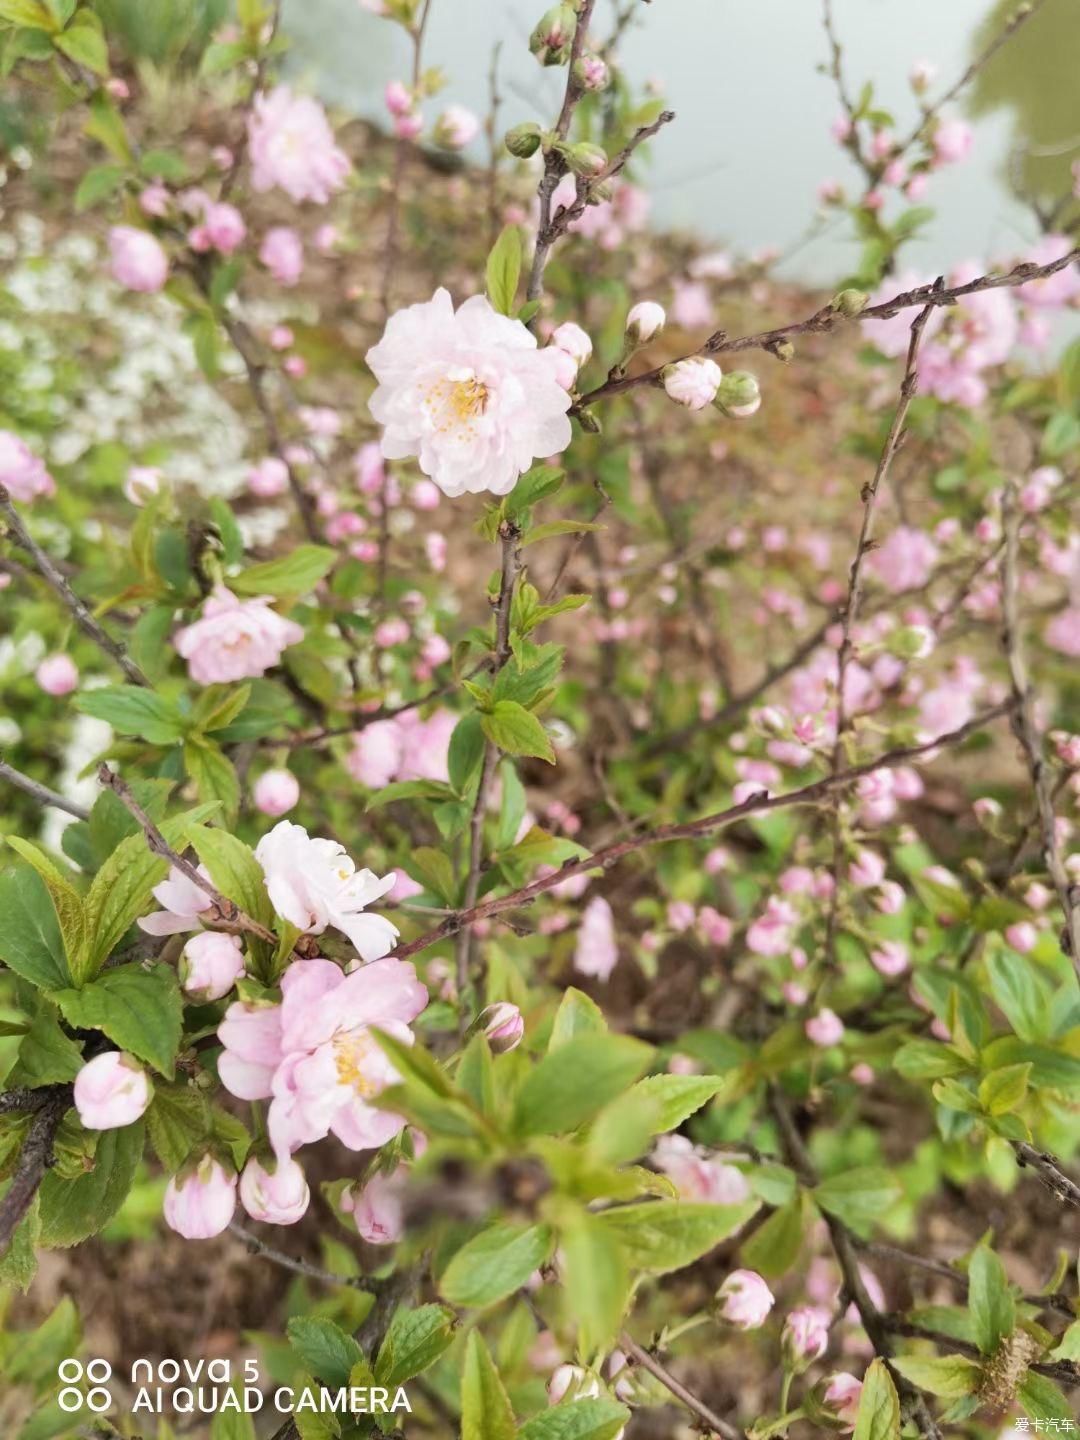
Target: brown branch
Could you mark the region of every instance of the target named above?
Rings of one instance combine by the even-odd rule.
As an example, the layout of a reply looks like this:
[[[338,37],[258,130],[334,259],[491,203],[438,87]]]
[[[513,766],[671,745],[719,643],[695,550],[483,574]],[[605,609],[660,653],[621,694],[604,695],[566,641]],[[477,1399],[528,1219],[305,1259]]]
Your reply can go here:
[[[853,1236],[855,1245],[860,1252],[872,1257],[908,1268],[919,1270],[950,1282],[966,1295],[970,1287],[969,1277],[949,1263],[922,1256],[887,1243],[867,1241]],[[1067,1317],[1071,1321],[1077,1317],[1073,1301],[1065,1294],[1057,1292],[1046,1294],[1027,1293],[1023,1296],[1024,1302],[1042,1310],[1049,1310]]]
[[[277,945],[277,935],[248,915],[201,874],[193,863],[171,847],[157,826],[139,803],[124,780],[104,763],[97,770],[99,782],[114,793],[141,827],[151,852],[165,859],[211,900],[223,927],[250,934],[273,945]]]
[[[6,780],[9,784],[22,791],[42,805],[60,809],[80,820],[89,820],[88,810],[41,783],[34,780],[0,759],[0,780]]]
[[[515,586],[522,569],[519,526],[508,520],[501,525],[502,558],[499,590],[495,611],[495,640],[492,673],[497,675],[511,658],[510,625]],[[485,744],[480,778],[469,824],[469,861],[463,898],[465,913],[476,907],[483,859],[483,830],[490,790],[499,756],[499,748],[488,739]],[[472,952],[471,921],[460,919],[456,945],[456,972],[459,1003],[462,1007],[461,1024],[465,1025],[464,992],[470,980]]]
[[[53,1147],[61,1122],[72,1102],[72,1087],[67,1085],[44,1088],[33,1093],[40,1098],[8,1189],[0,1200],[0,1257],[6,1254],[16,1229],[30,1207],[45,1175],[54,1162]]]
[[[1080,1185],[1062,1170],[1052,1155],[1025,1142],[1013,1142],[1013,1147],[1019,1166],[1033,1169],[1038,1178],[1061,1202],[1080,1209]]]
[[[298,1275],[327,1284],[370,1291],[378,1289],[378,1282],[366,1276],[349,1276],[333,1273],[302,1259],[295,1258],[268,1244],[247,1230],[237,1220],[229,1223],[229,1231],[247,1247],[249,1254],[263,1258]]]
[[[538,187],[539,215],[536,240],[526,295],[527,300],[538,300],[543,294],[544,272],[550,251],[559,233],[552,233],[552,197],[560,181],[568,171],[565,159],[552,144],[546,152],[544,171]],[[576,72],[596,0],[581,0],[568,66],[567,82],[561,109],[554,128],[555,139],[559,142],[566,142],[575,110],[584,93]]]
[[[531,902],[539,895],[573,877],[610,866],[630,854],[650,846],[680,840],[700,838],[755,815],[793,807],[814,805],[877,769],[897,767],[932,752],[960,744],[971,735],[1010,712],[1014,703],[1011,699],[981,713],[960,728],[925,743],[900,747],[836,774],[830,774],[799,789],[778,795],[756,794],[741,803],[694,821],[669,823],[604,847],[581,859],[568,862],[556,871],[534,880],[514,892],[457,911],[434,930],[397,947],[392,955],[404,959],[456,934],[460,928]]]
[[[1008,665],[1012,692],[1015,703],[1012,722],[1034,789],[1043,857],[1061,907],[1065,922],[1063,945],[1071,955],[1074,967],[1080,975],[1080,888],[1073,885],[1063,864],[1057,839],[1052,777],[1047,766],[1043,739],[1035,716],[1032,690],[1024,655],[1020,621],[1019,581],[1020,513],[1017,503],[1015,482],[1011,478],[1006,482],[1002,503],[1005,543],[1002,604],[1003,620],[1002,642]]]
[[[902,310],[925,306],[938,307],[950,305],[970,295],[994,289],[1013,287],[1060,272],[1080,257],[1080,248],[1075,248],[1063,256],[1040,267],[1025,261],[1004,274],[988,273],[965,284],[937,289],[938,281],[902,292],[888,300],[866,307],[854,319],[857,324],[869,319],[891,318]],[[781,344],[795,335],[832,332],[843,318],[830,301],[804,320],[730,340],[723,331],[717,332],[683,359],[703,354],[739,353],[759,349],[774,353]],[[663,372],[673,360],[639,375],[611,378],[579,399],[570,411],[576,413],[602,399],[646,385],[661,385]]]
[[[721,1418],[671,1374],[650,1352],[638,1344],[627,1332],[623,1332],[618,1339],[619,1348],[656,1379],[688,1409],[724,1440],[744,1440],[744,1430]]]
[[[882,1315],[883,1325],[888,1332],[901,1337],[928,1341],[954,1353],[959,1353],[984,1361],[988,1358],[972,1343],[957,1338],[946,1332],[923,1326],[900,1315]],[[1072,1361],[1032,1363],[1029,1370],[1073,1387],[1080,1382],[1080,1373]]]
[[[31,537],[11,500],[8,490],[0,483],[0,511],[15,542],[29,554],[38,573],[60,598],[84,633],[98,645],[101,650],[117,664],[131,683],[148,687],[149,682],[135,663],[131,661],[120,644],[111,637],[95,618],[85,603],[75,593],[59,569],[51,559]]]

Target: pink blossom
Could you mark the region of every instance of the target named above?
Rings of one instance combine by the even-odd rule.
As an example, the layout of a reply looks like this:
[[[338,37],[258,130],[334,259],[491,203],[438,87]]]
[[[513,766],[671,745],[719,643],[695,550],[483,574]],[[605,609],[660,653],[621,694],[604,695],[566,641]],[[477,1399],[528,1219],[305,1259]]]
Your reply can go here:
[[[654,1147],[652,1159],[657,1168],[669,1176],[682,1198],[699,1202],[729,1205],[742,1204],[750,1195],[749,1185],[741,1170],[710,1155],[682,1135],[662,1135]]]
[[[171,1229],[188,1239],[209,1239],[221,1234],[228,1226],[235,1212],[237,1179],[235,1173],[227,1173],[219,1162],[207,1153],[193,1170],[171,1178],[166,1189],[164,1201],[164,1218]]]
[[[967,723],[976,712],[971,692],[949,680],[944,680],[941,684],[926,692],[919,701],[919,721],[922,734],[928,741],[952,732]]]
[[[786,1318],[782,1334],[782,1347],[786,1362],[797,1370],[802,1371],[823,1355],[828,1347],[830,1319],[830,1312],[823,1307],[806,1306],[793,1309]]]
[[[506,1053],[516,1048],[523,1038],[525,1029],[524,1019],[518,1006],[508,1002],[499,1002],[486,1007],[479,1015],[476,1024],[486,1037],[494,1054]]]
[[[1045,628],[1044,639],[1049,646],[1064,655],[1074,658],[1080,658],[1080,603],[1070,605],[1052,618]]]
[[[872,318],[862,322],[861,331],[881,353],[890,357],[898,357],[906,353],[911,337],[912,312],[901,309],[896,315],[885,318]],[[910,270],[903,272],[893,279],[887,279],[871,297],[871,303],[877,305],[890,300],[897,295],[919,287],[927,282],[926,277]],[[931,333],[940,320],[931,315],[925,334]]]
[[[129,468],[123,484],[123,492],[126,499],[135,506],[142,507],[162,490],[163,480],[161,471],[156,467],[133,465]]]
[[[421,134],[424,127],[423,117],[419,111],[414,111],[396,117],[394,123],[394,132],[397,137],[404,140],[416,140]]]
[[[555,329],[551,337],[551,343],[563,351],[573,359],[577,367],[581,367],[589,361],[593,351],[592,341],[586,332],[574,322],[564,322]]]
[[[246,237],[246,226],[242,216],[235,206],[225,202],[209,204],[203,214],[201,225],[197,228],[206,239],[206,248],[211,248],[224,255],[230,255],[238,249]]]
[[[389,720],[375,722],[353,735],[353,749],[346,758],[346,765],[353,777],[370,789],[379,789],[395,780],[448,780],[449,742],[458,718],[451,712],[439,708],[426,721],[420,719],[418,712],[411,710]]]
[[[387,110],[391,115],[396,117],[408,114],[413,109],[414,101],[412,90],[401,81],[396,79],[388,82],[384,91],[384,102]]]
[[[417,456],[421,470],[449,496],[482,491],[506,495],[535,458],[560,453],[570,443],[569,396],[558,380],[558,351],[537,348],[536,339],[520,321],[498,314],[483,296],[472,297],[455,312],[449,292],[440,288],[430,301],[403,309],[390,318],[382,339],[365,357],[379,384],[369,403],[372,415],[383,426],[382,453],[388,460]]]
[[[856,1424],[863,1385],[861,1380],[846,1372],[836,1372],[827,1378],[822,1397],[824,1405],[841,1421],[845,1430],[853,1430]]]
[[[1038,939],[1038,932],[1034,924],[1028,921],[1019,921],[1007,926],[1004,932],[1005,938],[1010,946],[1020,954],[1028,954],[1035,946]]]
[[[310,1192],[303,1170],[297,1162],[291,1158],[279,1161],[269,1171],[256,1156],[247,1161],[239,1183],[239,1198],[244,1209],[251,1218],[266,1224],[286,1225],[298,1222],[307,1211],[310,1200]]]
[[[886,589],[893,593],[922,588],[928,581],[938,557],[938,549],[934,542],[923,530],[901,524],[894,528],[880,546],[872,552],[868,560],[869,567]]]
[[[599,1398],[603,1395],[603,1386],[601,1380],[594,1372],[579,1365],[562,1364],[554,1371],[547,1385],[547,1391],[550,1404],[555,1407],[565,1401],[569,1403]]]
[[[359,1189],[351,1188],[344,1193],[341,1200],[342,1209],[352,1214],[359,1236],[369,1244],[384,1245],[397,1243],[404,1233],[403,1183],[406,1167],[400,1166],[392,1173],[378,1172]]]
[[[891,978],[898,976],[908,969],[910,960],[907,948],[902,942],[888,940],[882,942],[870,952],[870,960],[881,975]]]
[[[291,771],[282,768],[269,770],[263,773],[256,782],[253,791],[253,798],[256,808],[267,815],[275,818],[285,814],[296,806],[300,797],[299,783]]]
[[[148,216],[155,218],[160,218],[166,214],[170,203],[170,196],[166,186],[157,180],[143,189],[140,193],[138,202],[141,210]]]
[[[248,471],[247,480],[248,486],[252,493],[260,498],[271,498],[283,494],[289,488],[288,467],[280,457],[270,456],[260,461]]]
[[[432,136],[436,144],[448,150],[455,151],[463,149],[473,141],[480,132],[480,121],[474,112],[459,104],[450,104],[439,116],[433,128]]]
[[[292,227],[276,226],[268,230],[258,252],[259,258],[279,284],[290,287],[297,283],[302,274],[304,265],[303,245],[299,235]]]
[[[673,901],[668,904],[666,915],[668,926],[676,932],[682,932],[688,930],[694,925],[696,916],[695,908],[691,903],[682,901]]]
[[[410,503],[419,511],[430,511],[438,508],[441,495],[438,487],[428,480],[422,480],[414,484],[409,494]]]
[[[177,632],[174,642],[178,653],[187,661],[191,679],[200,684],[226,683],[247,678],[259,678],[278,664],[284,649],[303,640],[304,632],[301,626],[280,616],[270,607],[271,597],[263,596],[241,600],[219,583],[204,604],[201,619]]]
[[[157,239],[148,231],[125,225],[111,227],[109,234],[111,274],[118,284],[135,292],[153,293],[162,289],[168,277],[168,257]]]
[[[232,1094],[244,1100],[271,1098],[274,1074],[281,1060],[281,1024],[282,1006],[275,1004],[237,1001],[229,1006],[218,1028],[218,1038],[225,1048],[218,1061],[218,1072],[224,1086]]]
[[[677,403],[691,410],[699,410],[707,407],[714,401],[722,379],[721,367],[708,357],[696,356],[676,363],[665,368],[662,376],[666,394]]]
[[[888,879],[881,881],[874,899],[874,903],[879,912],[885,914],[898,914],[903,908],[906,898],[903,888],[896,882]]]
[[[706,284],[701,281],[676,281],[670,313],[676,324],[687,329],[693,329],[709,325],[713,317],[714,309],[710,293]]]
[[[781,990],[784,998],[788,1004],[798,1008],[806,1004],[809,998],[808,992],[805,986],[798,982],[789,979],[782,985]]]
[[[81,1122],[89,1130],[105,1130],[124,1127],[137,1121],[150,1105],[153,1095],[153,1087],[145,1071],[131,1054],[119,1051],[110,1051],[97,1056],[83,1065],[76,1077],[73,1090],[74,1103]]]
[[[749,1330],[758,1328],[763,1325],[776,1300],[764,1280],[756,1271],[740,1269],[732,1272],[721,1285],[716,1294],[714,1312],[719,1319],[739,1330]]]
[[[189,939],[180,958],[179,969],[182,987],[186,993],[204,1002],[214,1001],[226,995],[244,973],[245,966],[242,943],[237,936],[215,931],[203,931]]]
[[[857,853],[848,870],[849,883],[858,888],[872,888],[880,884],[885,874],[885,860],[875,852],[862,848]]]
[[[705,904],[698,912],[697,919],[699,928],[706,941],[721,948],[728,947],[734,934],[734,922],[711,906]]]
[[[57,653],[44,658],[35,670],[35,678],[42,691],[51,696],[59,697],[69,694],[77,688],[79,683],[79,671],[69,656],[63,653]]]
[[[254,855],[263,869],[267,892],[277,914],[306,934],[321,935],[329,925],[348,936],[363,961],[378,960],[393,948],[398,932],[396,927],[382,915],[366,913],[366,908],[394,887],[394,874],[379,877],[366,868],[358,871],[342,845],[332,840],[309,837],[305,828],[283,819],[257,843]]]
[[[0,430],[0,482],[8,491],[12,499],[22,503],[29,503],[40,496],[50,497],[55,494],[55,482],[42,461],[21,438],[9,431]]]
[[[970,152],[974,143],[974,132],[966,122],[956,117],[942,118],[935,128],[932,139],[935,160],[938,165],[958,163],[966,159]]]
[[[248,128],[252,187],[261,194],[277,185],[296,202],[310,200],[318,204],[326,204],[332,193],[342,188],[350,168],[347,156],[335,143],[333,133],[322,106],[310,97],[293,95],[288,86],[277,86],[274,91],[257,95]]]
[[[845,1030],[842,1021],[831,1009],[825,1008],[806,1020],[804,1027],[807,1037],[813,1044],[822,1048],[827,1048],[839,1044],[844,1036]]]
[[[666,323],[666,314],[664,308],[654,301],[642,301],[632,306],[627,316],[626,325],[626,336],[631,343],[636,346],[647,344],[662,332]]]
[[[785,953],[791,948],[793,927],[798,923],[798,914],[790,903],[774,896],[767,899],[764,912],[751,923],[746,933],[746,946],[752,953],[764,956],[777,956]]]
[[[601,896],[594,896],[584,909],[574,954],[574,967],[577,972],[604,981],[608,980],[618,961],[618,951],[612,910],[608,901]]]
[[[137,923],[144,932],[155,935],[165,935],[186,933],[199,928],[200,917],[214,905],[212,899],[176,867],[171,867],[167,878],[153,888],[152,893],[163,909],[150,915],[139,918]],[[209,874],[201,864],[196,872],[209,881]]]

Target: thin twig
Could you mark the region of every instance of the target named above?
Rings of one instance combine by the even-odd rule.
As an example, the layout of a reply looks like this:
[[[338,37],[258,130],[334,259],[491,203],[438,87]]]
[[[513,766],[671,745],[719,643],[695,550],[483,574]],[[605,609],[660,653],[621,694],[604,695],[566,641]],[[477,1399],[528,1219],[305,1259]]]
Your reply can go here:
[[[1002,606],[1003,620],[1002,641],[1007,660],[1015,705],[1012,722],[1034,789],[1043,857],[1064,916],[1066,946],[1080,975],[1080,887],[1073,885],[1063,864],[1058,843],[1053,794],[1053,778],[1047,766],[1043,739],[1035,716],[1032,690],[1025,660],[1020,621],[1019,583],[1021,514],[1017,503],[1015,482],[1010,478],[1005,485],[1002,506],[1005,541]]]
[[[413,141],[400,134],[396,142],[390,192],[380,290],[380,302],[384,319],[390,315],[393,279],[399,248],[398,230],[400,221],[401,196],[407,161]],[[411,82],[414,93],[419,87],[422,76],[422,57],[423,43],[433,0],[424,0],[418,19],[408,28],[412,44],[412,61]]]
[[[782,809],[818,804],[836,790],[855,784],[860,778],[882,768],[891,768],[958,744],[993,721],[1009,714],[1015,702],[1011,699],[981,713],[961,727],[926,743],[899,747],[837,774],[830,774],[799,789],[778,795],[756,794],[741,803],[694,821],[666,824],[602,848],[581,859],[570,861],[548,875],[541,876],[514,892],[457,911],[434,930],[397,947],[392,955],[404,959],[456,934],[463,927],[523,905],[575,876],[609,867],[629,854],[653,845],[706,836],[749,817]]]
[[[302,1259],[293,1257],[268,1244],[235,1221],[229,1223],[229,1231],[246,1246],[250,1254],[256,1255],[296,1274],[327,1284],[364,1290],[375,1289],[375,1282],[364,1276],[347,1276],[331,1272]]]
[[[80,820],[88,820],[90,812],[86,809],[43,784],[32,779],[0,759],[0,779],[4,780],[25,793],[42,805],[60,809]]]
[[[859,1251],[869,1256],[905,1267],[919,1270],[950,1282],[965,1294],[969,1291],[970,1283],[967,1274],[950,1263],[923,1256],[887,1243],[868,1241],[853,1237]],[[1029,1293],[1023,1296],[1024,1302],[1041,1310],[1049,1310],[1067,1317],[1070,1321],[1076,1318],[1075,1304],[1067,1295],[1060,1293],[1039,1294]]]
[[[59,569],[51,559],[31,537],[11,500],[8,490],[0,483],[0,511],[15,542],[29,554],[39,574],[61,599],[79,626],[120,668],[128,680],[137,685],[148,686],[149,682],[137,665],[128,657],[122,646],[109,635],[95,618],[86,605],[75,593]]]
[[[865,308],[854,318],[855,324],[870,319],[891,318],[902,310],[925,306],[939,307],[951,305],[967,296],[994,289],[1014,287],[1058,273],[1080,258],[1080,248],[1074,248],[1065,255],[1041,267],[1025,261],[1004,274],[989,273],[961,285],[938,289],[937,281],[899,293],[888,300]],[[833,332],[843,318],[830,301],[804,320],[730,340],[723,331],[717,332],[683,359],[702,354],[739,353],[759,349],[775,354],[782,344],[796,335]],[[580,398],[570,412],[577,413],[602,399],[646,385],[661,385],[664,370],[674,361],[637,375],[612,377]]]
[[[618,1340],[619,1348],[656,1379],[674,1396],[694,1414],[724,1440],[744,1440],[744,1430],[721,1418],[671,1374],[650,1352],[642,1347],[627,1333],[623,1331]]]
[[[62,1120],[72,1102],[72,1087],[68,1085],[42,1088],[35,1092],[41,1099],[20,1152],[19,1158],[8,1189],[0,1200],[0,1258],[6,1254],[16,1229],[31,1205],[45,1175],[54,1162],[53,1145]]]
[[[1040,1180],[1060,1201],[1080,1209],[1080,1185],[1064,1172],[1051,1154],[1038,1150],[1027,1142],[1013,1142],[1013,1147],[1018,1163],[1034,1170]]]

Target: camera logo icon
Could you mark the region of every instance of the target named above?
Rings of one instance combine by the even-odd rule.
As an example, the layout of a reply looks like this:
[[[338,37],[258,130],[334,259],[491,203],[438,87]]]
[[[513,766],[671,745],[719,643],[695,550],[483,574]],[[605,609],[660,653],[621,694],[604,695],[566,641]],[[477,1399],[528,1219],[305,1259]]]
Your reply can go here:
[[[58,1368],[58,1378],[65,1383],[58,1396],[58,1404],[65,1413],[75,1413],[85,1406],[96,1414],[102,1414],[112,1407],[112,1395],[106,1386],[112,1375],[111,1363],[100,1357],[92,1359],[85,1365],[73,1356],[62,1361]],[[84,1380],[90,1381],[90,1387],[84,1394],[78,1383]]]

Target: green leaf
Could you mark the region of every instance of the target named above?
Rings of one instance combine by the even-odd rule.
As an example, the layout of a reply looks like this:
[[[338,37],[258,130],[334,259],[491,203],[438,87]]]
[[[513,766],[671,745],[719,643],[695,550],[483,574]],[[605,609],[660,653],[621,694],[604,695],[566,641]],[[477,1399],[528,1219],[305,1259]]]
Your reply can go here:
[[[34,869],[17,866],[0,872],[0,959],[15,973],[39,988],[49,990],[66,987],[71,980],[58,920],[46,886]]]
[[[481,713],[480,722],[484,733],[490,741],[507,754],[529,756],[543,759],[552,765],[556,764],[554,751],[546,731],[537,716],[516,701],[498,700],[490,713]]]
[[[544,523],[531,528],[523,538],[521,544],[523,548],[550,538],[566,535],[599,531],[606,528],[603,524],[566,519],[561,519]]]
[[[1032,1066],[1029,1062],[1004,1067],[992,1071],[984,1077],[979,1086],[979,1101],[984,1110],[996,1117],[1016,1109],[1026,1098]]]
[[[6,1084],[13,1086],[24,1085],[34,1088],[45,1085],[73,1081],[83,1066],[82,1047],[64,1032],[59,1023],[55,1007],[45,1004],[32,1021],[20,1044],[16,1062],[7,1077]]]
[[[167,1079],[172,1077],[182,1029],[182,1003],[175,973],[168,965],[159,964],[147,971],[137,964],[126,964],[106,971],[80,990],[68,989],[57,992],[54,997],[68,1023],[77,1028],[100,1030],[119,1047],[152,1066]]]
[[[895,1385],[884,1361],[877,1357],[866,1370],[861,1391],[853,1440],[899,1440],[901,1433],[901,1417],[899,1400]]]
[[[288,1322],[287,1333],[290,1344],[300,1357],[305,1366],[318,1379],[330,1386],[348,1386],[352,1367],[364,1358],[359,1346],[353,1338],[332,1321],[324,1318],[295,1317]]]
[[[86,897],[87,943],[85,962],[77,979],[92,978],[135,920],[146,911],[151,900],[153,887],[166,878],[169,867],[165,860],[151,853],[142,832],[125,838],[99,870]]]
[[[515,1429],[513,1414],[509,1399],[486,1345],[479,1332],[474,1329],[469,1335],[466,1347],[461,1392],[462,1409],[461,1420],[461,1440],[514,1440]]]
[[[575,1129],[634,1082],[650,1062],[653,1051],[641,1042],[626,1036],[605,1034],[586,1034],[570,1040],[545,1056],[529,1073],[516,1098],[513,1116],[514,1130],[522,1135],[567,1133]]]
[[[722,1076],[685,1076],[665,1074],[646,1077],[630,1089],[628,1096],[651,1108],[652,1133],[662,1133],[675,1129],[710,1100],[725,1082]]]
[[[1070,1323],[1064,1332],[1059,1343],[1046,1358],[1051,1361],[1066,1361],[1075,1362],[1080,1360],[1080,1319]]]
[[[58,28],[57,22],[48,9],[40,0],[0,0],[0,17],[16,25],[39,29],[52,32]]]
[[[209,1440],[256,1440],[256,1432],[251,1415],[242,1411],[227,1411],[221,1410],[214,1415],[210,1425]]]
[[[43,881],[55,910],[70,971],[74,980],[78,981],[82,952],[86,935],[86,925],[82,898],[71,883],[48,857],[32,843],[16,836],[7,836],[7,844],[35,869]]]
[[[90,168],[83,176],[76,190],[74,202],[76,211],[82,212],[111,197],[124,183],[129,172],[126,167],[114,165],[102,165]]]
[[[756,1199],[737,1205],[720,1205],[663,1200],[616,1207],[602,1212],[598,1218],[616,1237],[631,1268],[659,1274],[679,1269],[692,1263],[739,1230],[760,1208]]]
[[[969,1266],[969,1288],[968,1307],[976,1344],[985,1355],[992,1355],[1015,1328],[1015,1304],[1002,1263],[998,1256],[985,1245],[980,1245],[973,1253]]]
[[[250,595],[268,595],[278,597],[307,594],[328,574],[337,557],[337,552],[329,547],[303,543],[288,555],[249,567],[230,579],[229,587],[238,593]]]
[[[126,1127],[99,1132],[92,1170],[75,1180],[64,1180],[53,1170],[45,1175],[40,1188],[41,1244],[49,1248],[65,1248],[78,1244],[103,1229],[119,1210],[130,1190],[143,1149],[144,1129],[141,1121]]]
[[[12,1286],[26,1294],[37,1272],[37,1248],[40,1242],[40,1220],[39,1197],[35,1194],[30,1206],[14,1231],[5,1253],[0,1256],[0,1286]],[[0,1184],[0,1195],[8,1187]]]
[[[405,862],[405,868],[412,877],[418,879],[428,891],[447,904],[453,905],[457,897],[457,886],[451,861],[445,851],[427,846],[420,846],[410,852]]]
[[[90,116],[84,127],[86,134],[95,139],[116,158],[127,165],[134,164],[134,157],[123,121],[103,87],[96,90],[90,102]]]
[[[517,1432],[517,1440],[613,1440],[627,1424],[631,1414],[626,1408],[610,1398],[597,1397],[579,1400],[545,1409],[529,1419]]]
[[[189,839],[216,888],[249,916],[269,928],[273,925],[274,913],[266,888],[264,872],[250,847],[226,830],[193,825],[188,831]]]
[[[76,707],[84,713],[108,722],[118,733],[136,735],[155,745],[171,745],[182,739],[184,728],[179,711],[173,703],[143,687],[131,685],[115,685],[83,692],[76,697]]]
[[[96,16],[91,11],[82,10],[65,31],[54,37],[54,45],[77,64],[102,77],[109,76],[108,47]]]
[[[485,743],[479,717],[475,712],[470,712],[459,720],[451,736],[448,755],[448,772],[450,784],[458,794],[462,794],[479,768],[484,753]]]
[[[893,1057],[893,1066],[905,1079],[916,1080],[936,1079],[954,1076],[968,1068],[968,1064],[961,1055],[950,1046],[923,1040],[913,1040],[900,1047]]]
[[[982,1372],[979,1364],[972,1359],[958,1355],[943,1357],[904,1356],[892,1360],[893,1367],[917,1388],[942,1398],[955,1399],[975,1392],[979,1387]]]
[[[386,1334],[375,1363],[374,1373],[377,1383],[392,1388],[400,1385],[429,1368],[445,1351],[453,1341],[456,1321],[453,1312],[438,1304],[429,1304],[413,1309],[398,1309]]]
[[[553,1231],[546,1225],[520,1225],[497,1222],[475,1236],[457,1251],[444,1271],[439,1284],[440,1293],[452,1304],[477,1308],[491,1305],[513,1293],[550,1257],[554,1240]]]
[[[571,985],[564,992],[557,1011],[548,1045],[549,1052],[559,1048],[578,1036],[590,1034],[607,1033],[607,1023],[602,1011],[589,996]]]
[[[527,509],[558,491],[565,481],[565,472],[559,468],[537,464],[519,478],[513,490],[504,502],[507,518],[516,519]]]
[[[522,241],[520,228],[516,225],[507,225],[500,234],[491,250],[486,263],[486,290],[492,305],[500,314],[508,316],[513,315],[515,298],[520,278],[522,265]]]
[[[191,737],[184,743],[184,763],[188,774],[194,782],[199,800],[203,802],[218,801],[226,823],[234,821],[239,809],[240,799],[240,783],[234,765],[218,745],[203,737]]]
[[[376,792],[367,800],[366,809],[371,812],[394,802],[413,799],[430,800],[447,800],[453,798],[453,793],[447,785],[441,782],[424,780],[412,780],[391,783]]]
[[[746,1267],[758,1271],[767,1279],[781,1276],[793,1267],[802,1249],[806,1232],[808,1208],[805,1196],[801,1193],[776,1210],[767,1219],[740,1248],[740,1257]]]
[[[586,1353],[611,1349],[629,1300],[631,1275],[618,1239],[596,1216],[582,1209],[560,1228],[559,1245],[567,1302],[577,1328],[577,1344]]]
[[[1018,1389],[1017,1396],[1026,1414],[1033,1420],[1073,1422],[1073,1408],[1057,1385],[1047,1377],[1029,1370]]]
[[[1048,1009],[1044,993],[1036,977],[1032,962],[1028,958],[1009,951],[996,951],[987,958],[986,965],[992,996],[1019,1038],[1031,1042],[1045,1041],[1049,1038]]]
[[[877,1167],[856,1167],[825,1179],[812,1193],[820,1206],[847,1224],[862,1227],[880,1219],[884,1213],[894,1205],[902,1194],[900,1185],[890,1173]]]
[[[176,1173],[188,1158],[195,1146],[209,1136],[210,1110],[205,1093],[188,1084],[166,1085],[156,1083],[152,1102],[145,1115],[149,1140],[162,1165],[171,1173]]]

